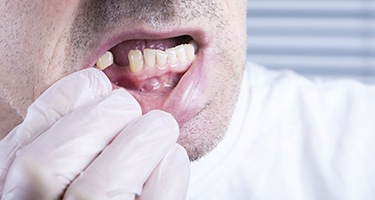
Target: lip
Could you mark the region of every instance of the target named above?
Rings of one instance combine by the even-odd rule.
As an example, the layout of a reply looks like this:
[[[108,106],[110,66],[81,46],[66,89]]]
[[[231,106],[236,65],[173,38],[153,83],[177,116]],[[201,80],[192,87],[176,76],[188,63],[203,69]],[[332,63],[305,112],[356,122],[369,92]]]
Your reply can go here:
[[[209,40],[205,33],[198,29],[185,29],[171,30],[166,32],[142,30],[138,29],[117,34],[107,37],[108,39],[101,42],[97,45],[98,47],[91,52],[93,52],[87,61],[84,68],[94,67],[97,60],[107,51],[116,45],[124,41],[141,39],[142,40],[155,40],[167,38],[171,38],[183,35],[187,35],[191,36],[198,46],[199,50],[194,61],[187,71],[184,74],[174,89],[158,104],[157,108],[151,108],[163,110],[172,114],[179,124],[180,126],[188,121],[198,114],[207,104],[207,98],[205,94],[208,66],[210,66],[210,62],[212,62],[212,52],[209,46]],[[146,104],[142,104],[140,100],[145,97],[148,93],[143,93],[132,90],[126,90],[130,93],[140,102],[143,112],[145,113],[151,110]],[[115,84],[113,88],[119,88]]]

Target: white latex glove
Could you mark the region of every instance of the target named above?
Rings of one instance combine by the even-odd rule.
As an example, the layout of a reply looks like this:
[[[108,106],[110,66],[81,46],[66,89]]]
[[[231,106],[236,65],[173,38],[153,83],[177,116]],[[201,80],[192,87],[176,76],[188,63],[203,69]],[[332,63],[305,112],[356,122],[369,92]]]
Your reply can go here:
[[[161,111],[153,111],[141,117],[141,108],[134,98],[123,89],[112,90],[111,83],[101,71],[94,69],[86,69],[68,76],[55,84],[50,88],[30,106],[25,120],[0,142],[0,191],[3,199],[62,199],[118,199],[134,199],[136,195],[147,196],[163,199],[167,196],[171,199],[185,199],[189,176],[189,164],[186,153],[182,147],[176,146],[175,142],[178,136],[178,125],[170,115]],[[168,185],[174,184],[172,180],[178,182],[179,187]],[[142,187],[152,172],[150,177],[142,192]],[[177,174],[176,179],[163,177],[172,177],[171,174]],[[172,191],[168,189],[172,187],[177,187]],[[159,194],[167,192],[164,196]]]

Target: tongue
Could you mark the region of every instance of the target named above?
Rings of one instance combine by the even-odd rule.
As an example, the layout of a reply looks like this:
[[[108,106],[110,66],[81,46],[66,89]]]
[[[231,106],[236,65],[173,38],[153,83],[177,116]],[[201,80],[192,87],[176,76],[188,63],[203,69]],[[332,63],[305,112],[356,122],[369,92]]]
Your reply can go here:
[[[120,66],[125,66],[129,65],[128,54],[130,50],[138,50],[142,51],[142,53],[145,48],[153,49],[157,49],[165,51],[168,47],[169,48],[176,46],[180,44],[187,43],[191,41],[191,37],[187,36],[178,36],[180,37],[171,38],[156,40],[131,40],[125,41],[113,47],[110,51],[113,54],[115,63]]]

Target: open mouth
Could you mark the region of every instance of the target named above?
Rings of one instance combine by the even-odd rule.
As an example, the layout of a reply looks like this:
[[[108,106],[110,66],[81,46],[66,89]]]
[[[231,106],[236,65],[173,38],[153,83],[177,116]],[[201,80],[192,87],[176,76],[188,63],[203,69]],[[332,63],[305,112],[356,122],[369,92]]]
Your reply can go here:
[[[204,52],[191,35],[180,35],[175,37],[151,39],[135,39],[120,41],[110,47],[102,55],[97,61],[94,67],[103,71],[108,77],[115,88],[120,87],[124,88],[134,96],[140,104],[144,113],[154,109],[158,109],[166,111],[172,114],[176,119],[180,125],[193,117],[202,110],[206,103],[206,99],[203,92],[205,79],[204,60],[203,58]]]

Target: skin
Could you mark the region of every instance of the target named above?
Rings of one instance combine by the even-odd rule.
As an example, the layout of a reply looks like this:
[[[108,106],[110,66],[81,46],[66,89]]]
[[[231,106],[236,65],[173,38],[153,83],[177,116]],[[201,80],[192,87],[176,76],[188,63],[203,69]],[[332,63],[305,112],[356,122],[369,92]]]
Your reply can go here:
[[[30,104],[47,88],[61,78],[71,73],[82,69],[91,49],[96,46],[95,42],[109,36],[108,32],[112,31],[116,32],[131,27],[146,28],[152,30],[162,30],[172,28],[195,27],[205,31],[210,40],[209,46],[214,54],[208,59],[214,59],[213,66],[203,66],[208,72],[207,84],[205,92],[209,102],[201,112],[180,127],[180,137],[178,141],[187,151],[191,160],[198,159],[214,148],[224,135],[229,123],[237,98],[245,64],[246,54],[246,0],[194,0],[190,1],[176,0],[146,0],[142,1],[136,0],[119,1],[87,0],[78,1],[66,0],[33,1],[29,0],[1,0],[0,7],[0,68],[0,116],[1,122],[0,137],[4,137],[8,132],[21,122]]]

